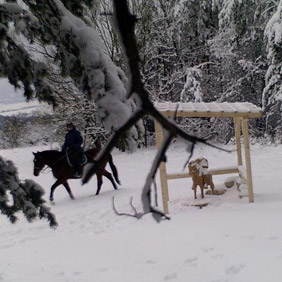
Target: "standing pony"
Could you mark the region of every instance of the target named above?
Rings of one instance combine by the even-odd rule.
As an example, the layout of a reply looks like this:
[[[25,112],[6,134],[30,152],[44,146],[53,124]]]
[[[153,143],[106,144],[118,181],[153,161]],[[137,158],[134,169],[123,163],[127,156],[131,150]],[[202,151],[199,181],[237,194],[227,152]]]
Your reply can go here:
[[[55,200],[53,195],[54,191],[59,185],[63,185],[69,194],[70,198],[74,199],[72,192],[67,180],[70,179],[77,179],[82,177],[73,177],[73,169],[68,160],[66,153],[54,150],[48,150],[40,152],[34,153],[34,170],[33,174],[38,177],[40,173],[45,166],[50,167],[54,176],[58,180],[52,185],[49,199],[51,201]],[[100,191],[103,182],[102,177],[104,176],[108,178],[111,182],[115,190],[117,188],[115,181],[120,185],[117,169],[113,162],[112,154],[109,154],[108,159],[99,171],[96,172],[97,178],[97,188],[96,195],[98,195]],[[87,158],[87,162],[83,165],[82,170],[87,163],[93,163],[95,158],[99,152],[101,148],[95,148],[85,151],[85,155]],[[112,174],[105,169],[107,162],[108,162],[114,175],[113,179]]]

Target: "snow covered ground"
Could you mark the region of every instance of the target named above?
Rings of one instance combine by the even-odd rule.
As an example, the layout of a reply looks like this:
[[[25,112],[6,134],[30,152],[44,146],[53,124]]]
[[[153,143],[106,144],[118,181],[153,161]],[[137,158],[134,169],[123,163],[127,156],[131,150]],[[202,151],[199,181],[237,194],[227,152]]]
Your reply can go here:
[[[22,102],[6,104],[7,103],[1,103],[0,101],[0,115],[7,116],[17,115],[22,114],[32,114],[35,112],[45,112],[50,111],[50,106],[47,106],[49,105],[42,103],[37,102],[39,101],[32,101],[28,102]]]
[[[235,187],[231,188],[222,196],[205,196],[210,205],[202,209],[191,206],[194,202],[191,187],[191,179],[171,180],[169,184],[170,200],[169,204],[171,220],[156,223],[149,214],[139,220],[130,217],[118,216],[112,211],[112,197],[115,196],[116,207],[121,212],[131,212],[129,202],[132,195],[137,209],[141,209],[140,198],[141,190],[152,160],[156,152],[155,148],[143,149],[131,154],[114,151],[114,160],[118,168],[122,185],[118,191],[113,190],[109,181],[105,179],[100,196],[96,196],[96,176],[88,184],[82,187],[79,180],[70,181],[76,200],[72,201],[62,186],[55,191],[55,205],[51,207],[57,218],[60,227],[52,231],[44,220],[29,224],[22,218],[16,225],[11,225],[2,215],[0,225],[0,281],[9,282],[51,282],[134,282],[185,281],[208,282],[263,282],[268,281],[277,282],[282,280],[282,169],[281,158],[282,146],[263,146],[257,144],[251,147],[255,203],[249,204],[246,197],[239,199],[238,192]],[[47,149],[40,147],[0,151],[1,156],[14,160],[19,169],[20,177],[34,179],[46,189],[46,200],[49,195],[49,189],[54,180],[50,173],[43,174],[36,178],[32,175],[32,151]],[[210,168],[234,165],[236,161],[235,153],[228,154],[205,146],[197,146],[194,157],[203,156],[209,160]],[[180,142],[173,144],[168,154],[168,172],[182,172],[182,168],[187,156],[184,145]],[[223,183],[227,176],[215,176],[214,180],[217,189],[223,187]],[[234,149],[230,144],[227,148]]]

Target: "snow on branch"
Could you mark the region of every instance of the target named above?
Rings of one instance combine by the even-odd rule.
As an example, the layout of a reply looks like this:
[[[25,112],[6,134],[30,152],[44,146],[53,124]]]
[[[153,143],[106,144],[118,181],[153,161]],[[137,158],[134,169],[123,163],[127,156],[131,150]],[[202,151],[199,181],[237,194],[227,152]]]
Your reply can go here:
[[[99,37],[97,32],[93,28],[89,26],[81,19],[75,16],[67,10],[59,0],[54,0],[56,7],[61,15],[59,30],[61,39],[64,46],[72,46],[77,49],[80,63],[83,71],[82,75],[75,76],[71,71],[75,71],[77,60],[71,52],[66,47],[60,50],[65,53],[63,58],[70,58],[66,60],[68,71],[75,81],[79,89],[86,93],[91,97],[93,97],[98,106],[98,110],[101,117],[107,130],[116,129],[130,117],[131,110],[126,100],[126,95],[127,91],[124,84],[123,78],[125,77],[120,69],[114,65],[108,56],[104,53],[105,47]]]
[[[202,70],[197,66],[195,67],[191,67],[186,69],[186,81],[180,95],[180,101],[183,102],[187,102],[192,100],[191,97],[193,97],[195,102],[202,102],[203,98],[203,94],[201,86],[200,80],[202,76]]]

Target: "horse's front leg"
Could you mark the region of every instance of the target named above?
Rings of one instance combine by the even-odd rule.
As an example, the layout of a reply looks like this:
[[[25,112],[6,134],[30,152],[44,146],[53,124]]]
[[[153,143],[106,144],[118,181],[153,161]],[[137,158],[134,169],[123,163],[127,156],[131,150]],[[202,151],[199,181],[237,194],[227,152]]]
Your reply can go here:
[[[65,188],[69,194],[70,197],[73,201],[75,198],[73,195],[69,185],[67,181],[66,180],[63,184]]]
[[[193,191],[194,189],[194,199],[197,199],[197,185],[194,183],[193,182],[192,189]]]
[[[198,185],[200,186],[201,194],[201,198],[204,198],[204,184],[200,184],[202,185]]]
[[[49,199],[51,202],[54,200],[53,194],[55,190],[58,186],[62,184],[62,181],[60,180],[58,180],[52,185],[50,194]]]

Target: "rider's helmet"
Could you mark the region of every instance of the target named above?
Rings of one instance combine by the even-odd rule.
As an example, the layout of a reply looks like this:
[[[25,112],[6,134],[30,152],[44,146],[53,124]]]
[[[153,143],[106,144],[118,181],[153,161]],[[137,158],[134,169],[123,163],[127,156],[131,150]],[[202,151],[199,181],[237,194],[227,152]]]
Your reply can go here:
[[[66,125],[67,128],[70,129],[74,128],[74,124],[72,122],[68,122]]]

